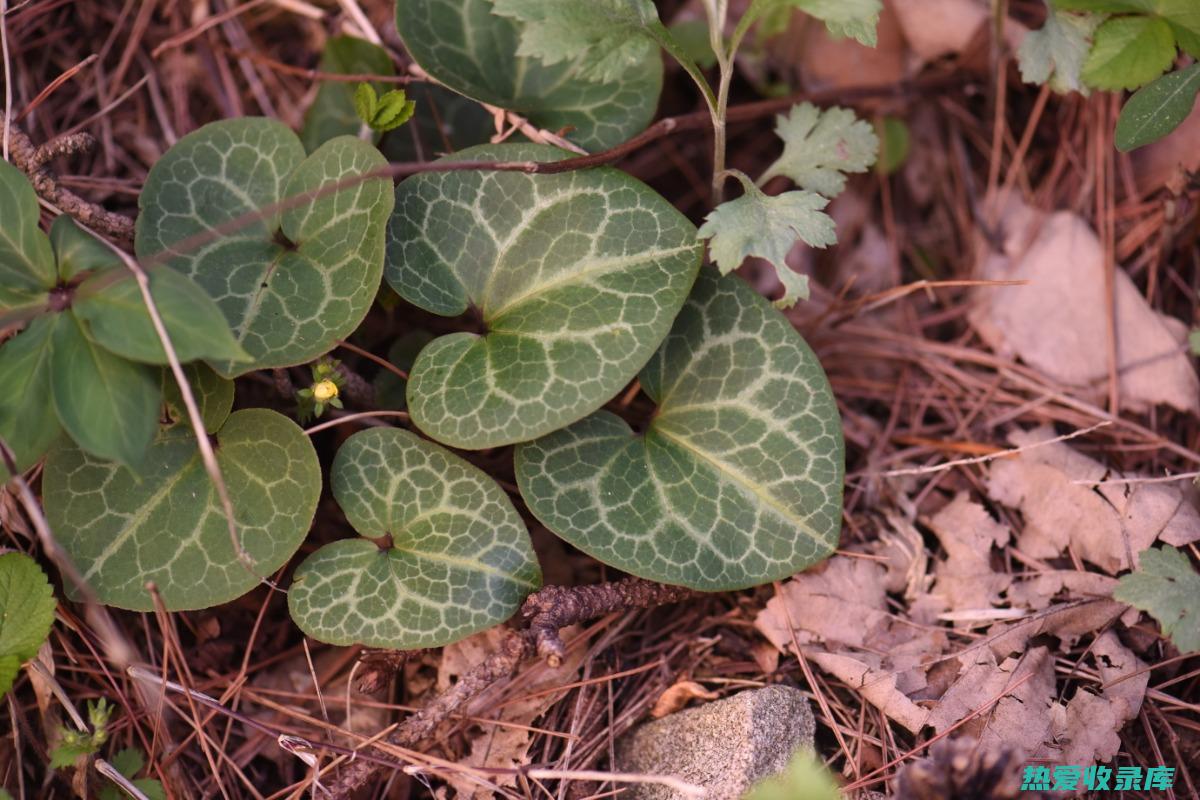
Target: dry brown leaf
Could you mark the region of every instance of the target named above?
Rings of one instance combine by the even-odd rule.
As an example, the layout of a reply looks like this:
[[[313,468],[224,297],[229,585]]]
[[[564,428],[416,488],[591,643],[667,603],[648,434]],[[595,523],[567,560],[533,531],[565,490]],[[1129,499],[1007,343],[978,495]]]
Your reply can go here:
[[[999,666],[1000,672],[1007,672],[1005,685],[1000,691],[1016,686],[1012,691],[1006,694],[987,712],[963,728],[977,728],[982,721],[982,731],[977,737],[984,748],[1017,743],[1032,755],[1040,750],[1044,743],[1052,738],[1053,708],[1055,695],[1054,659],[1047,647],[1034,647],[1021,657],[1007,659]],[[994,699],[993,695],[980,699],[980,705]]]
[[[1008,527],[993,519],[984,507],[962,492],[929,520],[929,525],[946,551],[948,557],[936,566],[936,580],[931,593],[950,611],[988,609],[998,604],[1001,593],[1008,588],[1011,580],[1008,575],[995,572],[991,565],[991,551],[993,547],[1003,547],[1011,535]]]
[[[986,485],[991,499],[1022,511],[1026,523],[1018,538],[1019,550],[1036,558],[1056,558],[1070,547],[1078,556],[1112,574],[1135,565],[1137,554],[1159,539],[1178,546],[1200,539],[1200,517],[1189,491],[1168,483],[1092,483],[1125,478],[1059,441],[1025,450],[1013,458],[993,462]],[[1016,446],[1028,446],[1055,438],[1052,430],[1045,427],[1027,431],[1016,431],[1008,438]]]
[[[991,280],[1026,280],[1027,286],[984,287],[976,291],[977,305],[968,317],[983,339],[997,352],[1018,357],[1052,379],[1069,386],[1081,396],[1100,397],[1106,391],[1109,369],[1107,350],[1109,315],[1104,289],[1105,251],[1093,230],[1080,216],[1066,211],[1046,215],[1014,202],[1004,217],[1005,242],[1003,254],[985,250],[978,277]],[[1182,321],[1154,312],[1124,271],[1116,268],[1114,278],[1120,394],[1124,406],[1136,410],[1161,402],[1194,414],[1200,406],[1200,383],[1183,347],[1188,331]]]
[[[888,4],[895,13],[904,37],[916,62],[914,68],[947,55],[962,53],[991,18],[987,0],[891,0]],[[1013,19],[1005,19],[1004,35],[1006,42],[1015,50],[1028,29]]]
[[[917,705],[897,687],[897,677],[895,673],[874,668],[861,659],[850,655],[821,652],[814,652],[806,654],[825,671],[839,679],[855,690],[865,699],[889,717],[910,731],[916,733],[926,724],[929,711]]]
[[[756,618],[755,625],[778,649],[786,651],[793,640],[788,624],[789,615],[784,610],[785,601],[796,629],[795,636],[801,645],[817,640],[836,646],[862,647],[868,637],[886,627],[891,620],[885,612],[884,567],[870,560],[835,555],[821,566],[797,576],[783,584],[782,593],[772,597]]]
[[[655,702],[650,712],[650,716],[655,719],[659,719],[682,709],[693,699],[714,700],[718,698],[719,694],[709,690],[697,682],[688,680],[681,680],[673,684],[662,692]]]
[[[1019,621],[997,624],[990,628],[986,644],[998,658],[1024,652],[1026,645],[1031,638],[1044,634],[1051,634],[1062,640],[1069,647],[1082,636],[1104,628],[1126,612],[1127,608],[1124,604],[1109,600],[1097,600],[1063,603]]]
[[[1108,598],[1117,584],[1116,578],[1092,572],[1083,572],[1071,570],[1055,570],[1042,572],[1014,580],[1006,594],[1012,606],[1038,612],[1048,607],[1057,599],[1062,600]]]

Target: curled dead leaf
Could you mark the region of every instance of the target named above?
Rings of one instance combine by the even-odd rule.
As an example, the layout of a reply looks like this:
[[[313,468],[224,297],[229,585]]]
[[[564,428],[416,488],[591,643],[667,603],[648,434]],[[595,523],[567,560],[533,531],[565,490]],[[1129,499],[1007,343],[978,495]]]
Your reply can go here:
[[[657,699],[650,712],[650,716],[655,719],[659,719],[682,709],[692,700],[698,699],[707,700],[714,700],[719,697],[718,693],[709,690],[697,682],[688,680],[681,680],[673,684],[662,692]]]

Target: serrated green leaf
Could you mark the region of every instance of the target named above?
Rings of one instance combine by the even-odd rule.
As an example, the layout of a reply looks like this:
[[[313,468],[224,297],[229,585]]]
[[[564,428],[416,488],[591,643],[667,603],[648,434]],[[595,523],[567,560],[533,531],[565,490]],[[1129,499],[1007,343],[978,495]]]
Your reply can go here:
[[[72,307],[74,314],[85,323],[86,334],[107,350],[128,360],[164,366],[168,361],[135,277],[123,267],[104,271],[84,281],[77,289]],[[167,267],[159,267],[148,272],[150,292],[179,360],[183,363],[205,358],[217,361],[246,362],[251,358],[234,338],[220,309],[209,295],[189,278]]]
[[[356,111],[354,99],[356,88],[355,84],[339,81],[324,81],[306,114],[300,137],[306,151],[312,153],[322,144],[338,136],[358,134],[363,123]],[[334,36],[327,41],[319,66],[321,72],[338,74],[394,76],[395,70],[391,58],[383,48],[365,40],[349,36]],[[375,91],[382,91],[383,84],[374,85]]]
[[[58,276],[61,281],[68,281],[85,272],[120,266],[120,259],[110,248],[83,229],[69,215],[63,214],[56,218],[51,226],[49,236],[56,259]]]
[[[1122,577],[1113,593],[1114,599],[1129,604],[1150,614],[1159,622],[1162,630],[1183,654],[1200,650],[1200,575],[1183,552],[1173,547],[1165,546],[1160,549],[1147,549],[1139,554],[1139,569]]]
[[[841,794],[829,770],[809,751],[805,749],[797,752],[790,760],[786,768],[782,772],[759,781],[744,795],[743,800],[840,800]]]
[[[369,83],[360,83],[354,91],[353,100],[355,111],[358,118],[363,124],[369,124],[374,117],[377,109],[378,99],[375,89]]]
[[[40,303],[48,289],[53,288],[57,281],[52,250],[48,239],[38,226],[40,215],[36,194],[25,175],[6,161],[0,160],[0,234],[0,312]]]
[[[35,657],[39,649],[48,636],[54,621],[56,603],[50,583],[38,563],[22,553],[11,552],[0,554],[0,697],[10,689],[20,664]]]
[[[7,694],[11,689],[20,671],[21,662],[16,656],[10,655],[0,655],[0,698]]]
[[[1117,148],[1122,151],[1129,151],[1158,140],[1169,134],[1183,122],[1191,112],[1200,86],[1200,64],[1194,64],[1188,67],[1175,71],[1153,81],[1132,95],[1123,107],[1116,125],[1114,141]]]
[[[838,107],[820,110],[808,101],[793,106],[787,115],[779,114],[776,119],[776,133],[784,141],[784,150],[778,159],[767,169],[759,180],[762,185],[773,176],[785,175],[802,188],[833,198],[845,188],[845,173],[864,173],[875,161],[879,145],[878,139],[871,125],[856,118],[852,111]]]
[[[1170,67],[1175,57],[1175,39],[1170,26],[1161,18],[1124,16],[1108,19],[1095,30],[1094,43],[1083,68],[1082,79],[1088,86],[1108,90],[1133,89],[1156,78]]]
[[[882,0],[773,0],[777,2],[783,2],[795,7],[824,22],[828,31],[834,36],[852,38],[865,45],[875,47],[877,39],[876,29],[882,8]]]
[[[48,521],[102,603],[145,612],[154,608],[144,584],[154,581],[168,610],[189,610],[212,606],[238,598],[284,564],[297,550],[313,519],[322,484],[319,464],[310,440],[293,421],[266,409],[248,409],[232,413],[216,436],[216,457],[231,497],[241,544],[256,565],[253,573],[237,556],[218,500],[188,426],[177,425],[161,430],[137,474],[115,464],[95,459],[65,442],[52,448],[45,466],[43,493]]]
[[[154,779],[135,779],[136,774],[141,771],[145,765],[144,756],[138,748],[124,748],[109,759],[110,764],[115,768],[148,798],[152,800],[166,800],[166,795],[161,783]],[[107,785],[100,788],[98,794],[99,800],[125,800],[126,796],[124,792],[112,785]]]
[[[385,538],[380,544],[366,539],[341,540],[324,546],[301,564],[287,596],[291,615],[301,629],[318,640],[334,644],[406,649],[444,645],[504,621],[516,611],[526,596],[541,586],[541,572],[522,520],[501,488],[484,472],[438,446],[400,429],[370,429],[351,436],[339,450],[331,470],[331,490],[350,523],[362,537]]]
[[[1051,10],[1042,28],[1028,33],[1018,48],[1018,63],[1023,82],[1039,84],[1049,83],[1053,90],[1060,93],[1074,92],[1087,93],[1081,78],[1081,73],[1092,44],[1092,36],[1103,18],[1094,14],[1073,14]]]
[[[659,45],[651,31],[653,26],[662,26],[652,0],[560,0],[550,3],[539,0],[493,0],[493,13],[516,20],[523,23],[517,55],[535,58],[549,66],[564,63],[575,63],[578,75],[586,80],[612,82],[620,80],[627,72],[641,68],[657,51]]]
[[[70,738],[66,738],[50,750],[50,769],[63,769],[71,767],[81,758],[95,754],[99,749],[99,743],[93,740],[90,736],[77,735]]]
[[[584,57],[548,66],[535,58],[517,54],[525,25],[513,19],[493,14],[493,0],[396,0],[396,27],[410,55],[425,71],[446,86],[476,100],[518,112],[539,127],[552,131],[566,130],[566,136],[585,149],[597,150],[615,146],[644,129],[654,116],[662,84],[661,55],[649,48],[643,61],[625,71],[616,81],[594,82],[583,77]]]
[[[656,192],[611,167],[553,175],[530,175],[511,172],[457,171],[416,175],[396,187],[396,214],[390,226],[386,278],[401,296],[431,312],[452,317],[476,306],[488,330],[483,336],[461,332],[439,338],[424,348],[412,369],[406,396],[413,421],[430,436],[453,446],[478,449],[527,440],[582,418],[602,405],[631,380],[665,336],[694,279],[701,253],[693,226]],[[547,146],[510,144],[473,148],[454,155],[453,160],[557,160],[568,154]]]
[[[212,362],[216,371],[229,378],[254,370],[307,363],[325,353],[356,328],[366,314],[378,288],[383,258],[384,230],[391,207],[391,182],[386,178],[353,179],[387,165],[380,153],[367,142],[342,136],[325,143],[306,159],[299,139],[285,126],[273,120],[247,118],[211,123],[180,139],[151,169],[140,199],[135,250],[144,264],[156,255],[200,285],[218,304],[238,341],[254,360],[248,363]]]
[[[824,247],[837,242],[834,221],[822,211],[829,201],[817,193],[805,190],[788,191],[776,196],[768,196],[741,174],[735,173],[743,185],[745,193],[739,198],[724,202],[708,214],[698,233],[699,238],[710,240],[709,249],[710,257],[724,275],[739,267],[746,258],[753,256],[764,258],[772,264],[785,291],[776,304],[785,307],[809,296],[808,278],[791,270],[786,263],[786,256],[796,241],[800,240],[814,247]]]
[[[128,466],[138,465],[155,435],[161,398],[157,374],[150,367],[130,362],[111,353],[88,338],[79,320],[69,311],[54,328],[50,359],[50,380],[55,410],[62,426],[80,446],[95,456],[120,462]]]
[[[1059,9],[1118,14],[1125,13],[1156,16],[1169,24],[1180,47],[1194,57],[1200,57],[1200,5],[1193,0],[1054,0],[1054,5]]]
[[[133,778],[145,765],[144,755],[139,748],[124,748],[108,759],[110,764],[123,776],[127,778]]]
[[[738,589],[786,577],[828,556],[836,546],[840,530],[844,452],[838,409],[819,361],[788,321],[735,276],[718,277],[714,270],[704,269],[667,339],[640,376],[643,389],[659,404],[644,434],[636,435],[625,421],[605,411],[516,449],[517,484],[532,512],[552,531],[603,562],[643,578],[710,591]]]
[[[234,382],[220,376],[207,365],[200,363],[182,365],[199,409],[207,433],[214,434],[220,429],[231,412],[235,394]],[[188,425],[189,421],[182,395],[171,370],[165,368],[162,372],[163,398],[169,416],[173,422]]]
[[[0,386],[13,387],[10,391],[0,393],[0,435],[12,450],[18,471],[24,471],[36,463],[62,431],[52,399],[50,356],[55,327],[64,322],[61,313],[34,318],[24,330],[0,345]],[[0,467],[0,475],[4,475],[7,483],[7,470]]]

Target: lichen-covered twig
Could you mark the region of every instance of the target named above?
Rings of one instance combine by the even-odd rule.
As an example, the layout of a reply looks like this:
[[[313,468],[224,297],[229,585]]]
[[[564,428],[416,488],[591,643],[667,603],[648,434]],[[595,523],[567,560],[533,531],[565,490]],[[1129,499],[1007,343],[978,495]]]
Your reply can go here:
[[[57,178],[45,167],[54,158],[90,150],[96,142],[88,133],[77,133],[59,137],[40,146],[35,146],[28,136],[12,121],[8,121],[10,141],[9,160],[27,176],[39,196],[90,228],[101,231],[123,242],[133,241],[134,222],[131,218],[105,209],[99,205],[85,200],[59,184]],[[0,128],[4,127],[6,120],[3,111],[0,111]]]
[[[526,629],[508,631],[499,648],[466,673],[454,684],[404,721],[388,738],[389,743],[404,747],[410,747],[431,736],[439,725],[463,705],[497,682],[512,676],[522,661],[537,654],[553,666],[560,665],[566,651],[559,635],[560,629],[616,611],[638,608],[647,608],[679,601],[695,594],[691,589],[659,584],[637,578],[627,578],[619,581],[580,587],[549,586],[531,595],[523,605],[522,616],[528,621]],[[347,798],[369,781],[381,769],[377,763],[357,761],[348,765],[329,789],[333,798]]]

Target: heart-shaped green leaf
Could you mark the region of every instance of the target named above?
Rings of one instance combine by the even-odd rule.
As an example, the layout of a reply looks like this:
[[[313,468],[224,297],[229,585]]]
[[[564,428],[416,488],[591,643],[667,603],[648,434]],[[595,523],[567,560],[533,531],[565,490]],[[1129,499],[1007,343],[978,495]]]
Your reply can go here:
[[[197,404],[207,433],[216,434],[230,414],[235,396],[234,382],[218,375],[209,367],[201,362],[182,365]],[[189,424],[186,408],[177,382],[169,369],[164,369],[162,373],[163,385],[163,397],[169,417],[176,423]]]
[[[525,597],[541,585],[541,572],[522,520],[501,488],[481,470],[434,444],[399,429],[370,429],[351,436],[337,453],[331,472],[332,492],[354,529],[365,538],[336,541],[319,549],[298,568],[288,595],[290,614],[303,631],[323,642],[400,649],[441,646],[503,621],[516,611]]]
[[[34,318],[25,330],[0,345],[0,386],[12,388],[0,393],[0,434],[13,453],[18,471],[22,471],[33,465],[62,431],[51,397],[51,350],[55,327],[63,321],[63,315],[56,314]]]
[[[312,152],[325,142],[340,135],[357,135],[363,124],[356,111],[354,101],[355,83],[325,80],[321,85],[305,117],[301,138],[306,150]],[[320,63],[320,72],[340,74],[394,76],[395,70],[391,58],[383,48],[365,40],[349,36],[334,36],[327,41]],[[374,87],[381,92],[385,90],[385,85],[380,83]]]
[[[157,372],[148,366],[132,363],[109,352],[87,337],[80,321],[69,311],[56,323],[51,347],[50,378],[55,407],[61,424],[80,446],[95,456],[120,462],[126,465],[138,465],[152,440],[158,423],[161,395]]]
[[[412,58],[442,84],[476,100],[518,112],[540,127],[552,131],[568,129],[567,137],[590,151],[614,146],[643,130],[654,116],[662,83],[661,55],[652,48],[645,50],[642,62],[625,70],[619,79],[608,82],[589,81],[579,73],[584,57],[548,66],[533,56],[517,55],[523,23],[493,14],[492,0],[396,0],[396,26]]]
[[[92,339],[109,351],[130,360],[153,364],[167,364],[168,360],[145,304],[140,288],[133,274],[121,268],[104,271],[84,281],[78,288],[72,308],[76,316],[85,323],[87,332]],[[202,359],[244,362],[250,357],[232,335],[221,311],[207,293],[187,277],[167,267],[159,267],[148,272],[150,291],[179,361],[186,362]]]
[[[145,584],[154,581],[169,611],[204,608],[238,598],[284,564],[295,552],[311,525],[322,483],[316,452],[302,429],[280,414],[261,408],[232,413],[217,435],[216,456],[231,497],[241,545],[254,563],[253,573],[234,551],[225,517],[188,426],[177,425],[161,430],[137,474],[116,464],[95,459],[63,439],[52,449],[47,459],[42,487],[47,516],[53,530],[102,603],[143,612],[154,608]]]
[[[49,240],[38,226],[40,213],[36,195],[26,176],[6,161],[0,160],[0,261],[0,312],[37,303],[57,283],[53,254]]]
[[[829,555],[836,546],[840,530],[844,451],[839,415],[829,384],[815,355],[786,319],[734,275],[721,278],[706,268],[663,346],[641,374],[642,386],[659,406],[644,434],[636,435],[625,421],[608,412],[597,413],[575,425],[516,448],[516,473],[521,492],[533,513],[553,531],[601,561],[644,578],[711,591],[745,588],[788,576]]]
[[[319,357],[355,329],[368,310],[378,288],[382,265],[385,223],[391,210],[391,182],[386,178],[355,178],[387,166],[381,154],[368,143],[348,136],[332,139],[306,158],[299,139],[285,126],[273,120],[249,118],[211,123],[181,139],[151,169],[141,196],[135,249],[143,262],[159,257],[195,281],[217,302],[238,341],[254,360],[246,363],[212,362],[218,372],[230,378],[257,369],[295,365]]]
[[[422,351],[410,375],[407,393],[412,420],[429,435],[452,446],[475,449],[529,440],[571,423],[598,408],[632,379],[667,333],[694,280],[701,253],[694,226],[661,197],[631,177],[609,167],[554,175],[530,175],[512,172],[461,171],[421,174],[402,182],[396,190],[396,212],[389,226],[386,280],[406,299],[434,313],[457,316],[474,304],[488,329],[483,337],[461,331],[435,340]],[[564,151],[544,146],[511,144],[472,148],[451,156],[456,160],[552,160],[564,157]]]

